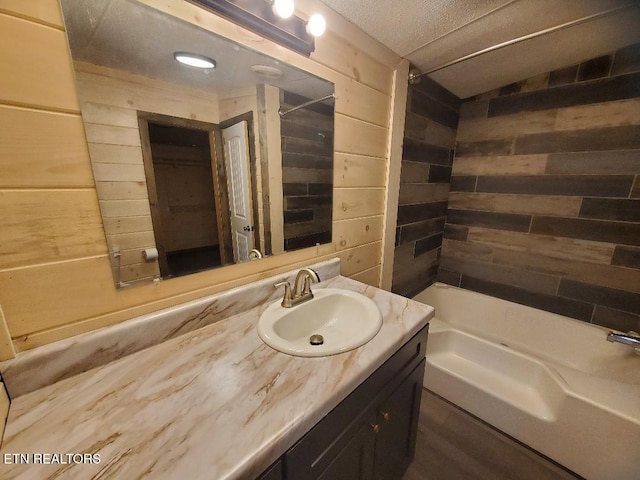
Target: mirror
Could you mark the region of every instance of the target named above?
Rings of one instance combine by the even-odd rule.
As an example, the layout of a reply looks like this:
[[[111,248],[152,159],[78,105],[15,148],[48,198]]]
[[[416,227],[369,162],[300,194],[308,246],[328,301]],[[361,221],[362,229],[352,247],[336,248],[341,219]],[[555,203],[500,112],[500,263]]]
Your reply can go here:
[[[247,48],[133,0],[61,0],[62,8],[76,75],[77,89],[116,286],[123,287],[159,278],[170,278],[330,242],[332,238],[334,84]],[[177,52],[191,52],[213,61],[204,69],[176,62]]]

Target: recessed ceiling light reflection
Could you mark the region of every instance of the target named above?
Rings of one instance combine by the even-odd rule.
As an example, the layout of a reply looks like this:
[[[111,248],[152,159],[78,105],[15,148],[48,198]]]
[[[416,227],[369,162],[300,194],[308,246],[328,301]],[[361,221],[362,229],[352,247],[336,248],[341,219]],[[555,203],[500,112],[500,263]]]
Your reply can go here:
[[[194,67],[204,69],[214,69],[216,66],[216,62],[212,59],[208,57],[188,52],[175,52],[174,55],[175,60],[183,64]]]

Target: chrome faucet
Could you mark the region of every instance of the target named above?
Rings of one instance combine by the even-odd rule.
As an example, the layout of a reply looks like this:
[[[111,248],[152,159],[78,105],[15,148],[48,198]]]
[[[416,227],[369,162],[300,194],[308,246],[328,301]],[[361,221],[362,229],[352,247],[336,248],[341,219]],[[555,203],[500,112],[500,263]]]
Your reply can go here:
[[[316,283],[320,281],[318,274],[310,268],[303,268],[297,273],[293,288],[288,281],[280,282],[274,285],[277,288],[284,285],[285,289],[284,295],[281,304],[283,308],[290,308],[301,303],[309,300],[313,298],[313,294],[311,290],[311,282]]]
[[[631,346],[635,348],[640,348],[640,336],[633,335],[629,334],[621,334],[610,332],[607,336],[607,341],[611,342],[615,342]]]

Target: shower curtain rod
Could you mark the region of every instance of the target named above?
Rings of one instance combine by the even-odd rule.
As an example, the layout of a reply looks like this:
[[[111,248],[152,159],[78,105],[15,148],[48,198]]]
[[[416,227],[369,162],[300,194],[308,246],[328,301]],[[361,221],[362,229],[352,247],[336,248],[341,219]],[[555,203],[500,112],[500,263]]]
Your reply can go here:
[[[614,8],[555,26],[503,42],[472,53],[458,58],[440,65],[425,72],[416,72],[410,73],[409,78],[410,83],[418,81],[420,77],[430,74],[461,62],[523,41],[539,37],[551,33],[562,30],[566,28],[587,22],[597,18],[603,17],[634,6],[634,4],[629,4]]]
[[[334,92],[324,97],[309,101],[299,105],[291,108],[285,111],[279,110],[279,114],[281,117],[287,115],[287,114],[297,110],[323,101],[332,98],[337,98]]]

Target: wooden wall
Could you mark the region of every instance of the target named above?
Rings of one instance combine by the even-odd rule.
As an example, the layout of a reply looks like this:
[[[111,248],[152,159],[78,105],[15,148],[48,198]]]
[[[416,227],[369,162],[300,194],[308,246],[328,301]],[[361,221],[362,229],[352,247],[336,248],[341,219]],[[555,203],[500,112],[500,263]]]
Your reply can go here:
[[[114,287],[71,62],[57,0],[0,1],[0,142],[0,303],[15,349],[20,351],[229,288],[322,259],[340,256],[343,274],[375,285],[379,284],[388,150],[393,73],[400,59],[330,10],[311,0],[299,2],[303,14],[318,6],[327,16],[328,32],[316,42],[316,50],[309,59],[263,40],[214,15],[181,0],[144,0],[144,2],[329,80],[337,85],[333,220],[333,243],[252,262],[119,291]],[[0,353],[0,359],[12,356],[6,347]]]
[[[404,135],[395,245],[392,291],[410,297],[423,290],[434,282],[436,278],[446,212],[460,102],[457,97],[427,77],[423,77],[420,84],[409,86]]]
[[[469,289],[620,330],[640,330],[640,48],[639,44],[575,66],[535,77],[477,97],[462,105],[439,275],[439,280]]]
[[[333,186],[333,132],[334,118],[333,105],[320,103],[291,112],[281,118],[281,136],[284,234],[284,246],[286,251],[312,246],[318,243],[326,243],[331,241],[332,198]],[[282,90],[282,112],[311,100]]]

